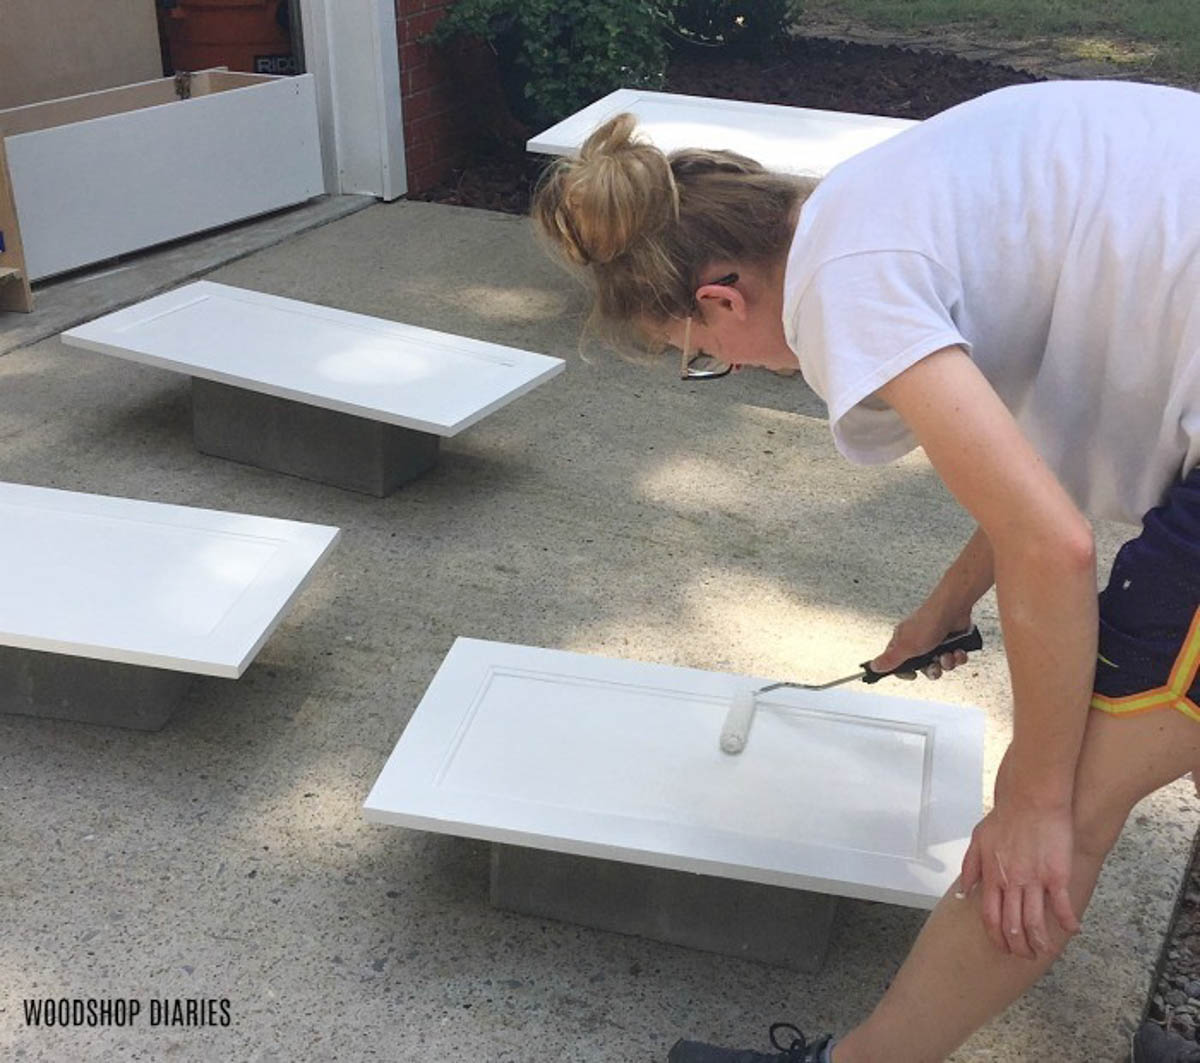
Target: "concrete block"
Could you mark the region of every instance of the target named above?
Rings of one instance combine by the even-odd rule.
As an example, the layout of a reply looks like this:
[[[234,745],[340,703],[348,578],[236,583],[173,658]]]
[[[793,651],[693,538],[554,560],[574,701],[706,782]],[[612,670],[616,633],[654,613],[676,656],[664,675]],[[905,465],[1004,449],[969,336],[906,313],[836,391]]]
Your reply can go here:
[[[17,648],[0,646],[0,712],[151,731],[162,729],[199,677],[190,673]]]
[[[838,898],[818,893],[503,844],[492,845],[490,895],[492,906],[526,915],[559,920],[810,973],[819,970],[826,954]]]
[[[428,470],[438,460],[439,436],[209,380],[192,377],[193,436],[196,447],[203,453],[381,497]]]

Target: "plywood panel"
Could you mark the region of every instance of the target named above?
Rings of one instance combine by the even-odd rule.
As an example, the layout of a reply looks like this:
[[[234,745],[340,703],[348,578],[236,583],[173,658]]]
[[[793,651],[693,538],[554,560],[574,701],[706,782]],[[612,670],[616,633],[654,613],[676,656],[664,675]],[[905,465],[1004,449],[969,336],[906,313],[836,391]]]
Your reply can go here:
[[[0,109],[146,80],[163,73],[154,0],[8,0],[0,3]]]
[[[692,147],[732,150],[755,159],[771,170],[820,177],[841,161],[916,124],[910,120],[627,89],[620,88],[531,139],[527,145],[529,151],[555,155],[576,154],[587,136],[607,119],[626,110],[637,117],[642,133],[665,152]]]
[[[7,483],[0,486],[0,555],[6,559],[4,594],[0,595],[0,645],[235,678],[246,668],[340,534],[334,527]]]
[[[0,139],[0,311],[13,311],[30,312],[33,308],[33,297],[26,272],[21,238],[7,165],[3,139]]]
[[[36,103],[0,111],[0,136],[9,136],[169,103],[177,99],[174,78],[161,78],[151,81]]]
[[[778,690],[762,696],[746,751],[731,757],[718,749],[722,725],[735,690],[769,681],[460,638],[454,644],[366,800],[365,815],[375,821],[564,852],[930,908],[953,882],[981,808],[983,717],[980,710],[863,692]]]
[[[562,359],[210,282],[196,282],[63,333],[66,343],[195,376],[443,436],[453,435],[563,370]]]
[[[129,85],[0,110],[0,137],[49,128],[171,103],[179,98],[176,77],[166,77]],[[270,82],[277,79],[263,75],[235,73],[215,68],[187,75],[191,95],[198,96]]]
[[[198,95],[246,87],[267,82],[272,76],[219,69],[195,72],[192,76],[193,94]]]

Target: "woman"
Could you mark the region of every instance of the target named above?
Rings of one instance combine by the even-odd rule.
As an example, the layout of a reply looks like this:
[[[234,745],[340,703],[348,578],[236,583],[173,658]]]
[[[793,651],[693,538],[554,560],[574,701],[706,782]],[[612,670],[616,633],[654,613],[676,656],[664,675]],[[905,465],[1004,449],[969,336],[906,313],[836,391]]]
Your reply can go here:
[[[1200,765],[1200,329],[1200,137],[1200,96],[1180,90],[1124,83],[1055,82],[1004,89],[948,110],[841,164],[815,188],[725,152],[683,151],[668,158],[635,138],[631,116],[615,117],[543,179],[533,212],[540,229],[567,259],[585,269],[600,317],[628,325],[648,341],[736,364],[799,369],[827,403],[836,446],[852,462],[887,462],[918,446],[979,527],[927,599],[901,624],[873,667],[885,671],[969,625],[972,606],[994,582],[1012,680],[1014,735],[997,776],[993,808],[975,829],[956,886],[933,912],[906,961],[869,1018],[837,1040],[771,1037],[779,1054],[744,1054],[681,1040],[670,1053],[676,1063],[763,1060],[922,1063],[941,1059],[1038,979],[1077,930],[1104,858],[1138,799]],[[1122,549],[1098,603],[1090,516],[1145,525]]]

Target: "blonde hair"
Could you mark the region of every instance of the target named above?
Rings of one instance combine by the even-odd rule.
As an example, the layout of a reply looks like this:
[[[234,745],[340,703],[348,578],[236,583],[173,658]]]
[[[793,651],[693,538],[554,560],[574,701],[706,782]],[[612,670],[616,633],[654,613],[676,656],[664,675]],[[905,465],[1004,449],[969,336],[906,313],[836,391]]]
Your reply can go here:
[[[583,271],[594,298],[593,319],[639,330],[646,324],[692,317],[701,271],[717,257],[756,263],[770,263],[785,254],[791,241],[797,210],[817,181],[770,172],[754,160],[730,151],[687,149],[668,154],[636,137],[636,119],[626,112],[610,119],[589,136],[577,156],[560,158],[542,175],[534,196],[531,214],[542,236],[560,256]]]

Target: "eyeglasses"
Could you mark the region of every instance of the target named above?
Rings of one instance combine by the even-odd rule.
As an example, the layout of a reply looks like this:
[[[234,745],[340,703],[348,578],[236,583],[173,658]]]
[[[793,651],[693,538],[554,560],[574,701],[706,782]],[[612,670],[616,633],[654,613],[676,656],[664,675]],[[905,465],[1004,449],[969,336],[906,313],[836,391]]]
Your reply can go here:
[[[685,381],[697,381],[718,379],[730,373],[733,366],[718,359],[702,351],[692,353],[690,339],[692,317],[690,313],[685,322],[684,338],[681,352],[680,378]],[[710,283],[720,285],[731,286],[739,280],[738,273],[732,272]]]
[[[689,357],[683,356],[681,367],[681,379],[687,381],[714,380],[729,374],[732,370],[732,365],[721,361],[702,351]]]

